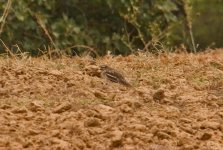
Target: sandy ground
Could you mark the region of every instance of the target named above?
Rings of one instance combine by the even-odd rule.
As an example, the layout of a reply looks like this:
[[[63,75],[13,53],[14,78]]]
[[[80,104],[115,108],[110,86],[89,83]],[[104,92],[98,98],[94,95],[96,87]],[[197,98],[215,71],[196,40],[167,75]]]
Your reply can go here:
[[[131,55],[127,57],[115,56],[105,56],[94,61],[91,57],[85,57],[65,58],[52,61],[39,58],[6,58],[0,58],[0,149],[28,149],[77,150],[81,149],[86,150],[120,150],[219,150],[223,150],[223,49],[202,53],[196,55],[183,53],[179,54],[162,54],[158,56],[154,56],[147,54]],[[101,78],[98,69],[99,64],[106,64],[120,71],[132,85],[132,88],[125,87],[116,83],[111,82]]]

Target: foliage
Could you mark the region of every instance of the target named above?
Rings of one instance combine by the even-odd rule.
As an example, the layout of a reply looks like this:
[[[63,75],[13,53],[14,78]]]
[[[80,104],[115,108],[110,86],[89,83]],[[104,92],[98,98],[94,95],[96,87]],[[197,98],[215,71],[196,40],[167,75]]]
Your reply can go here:
[[[222,29],[223,21],[223,0],[213,0],[211,1],[207,0],[203,0],[201,3],[201,0],[194,0],[193,3],[194,10],[193,11],[193,16],[194,20],[193,23],[194,29],[194,34],[196,41],[197,44],[198,42],[198,47],[199,49],[203,49],[207,47],[214,48],[223,46],[222,42],[223,36],[223,27]]]
[[[219,48],[223,46],[222,40],[223,38],[223,30],[222,26],[223,22],[223,0],[211,0],[213,1],[205,0],[190,0],[191,5],[190,8],[192,5],[192,9],[191,13],[189,10],[189,15],[187,19],[185,20],[180,21],[173,25],[173,29],[172,33],[168,39],[169,45],[179,45],[183,43],[190,49],[193,49],[192,42],[189,34],[190,32],[188,27],[184,26],[188,24],[183,21],[188,21],[189,24],[191,28],[191,33],[195,34],[194,35],[194,43],[196,47],[197,51],[202,51],[206,49],[207,48]],[[193,24],[191,20],[191,19],[193,19]],[[188,13],[187,9],[185,12]]]
[[[123,0],[119,1],[107,0],[93,0],[89,1],[85,0],[53,0],[49,1],[43,0],[24,0],[20,1],[16,0],[7,0],[12,1],[12,5],[5,22],[1,38],[7,45],[12,45],[11,49],[15,48],[15,44],[19,46],[20,48],[36,55],[39,50],[47,50],[48,45],[49,47],[62,50],[70,50],[69,47],[75,47],[75,50],[81,52],[85,49],[80,45],[85,45],[95,50],[98,54],[103,55],[109,50],[116,54],[128,54],[139,49],[152,51],[153,49],[157,49],[156,44],[161,41],[164,43],[168,41],[168,36],[170,33],[170,28],[173,23],[181,19],[185,11],[182,6],[186,1],[182,0],[180,2],[177,0],[152,0],[148,1],[140,0]],[[0,3],[0,13],[3,13],[7,5],[7,1],[3,0]],[[3,21],[0,20],[1,26]]]

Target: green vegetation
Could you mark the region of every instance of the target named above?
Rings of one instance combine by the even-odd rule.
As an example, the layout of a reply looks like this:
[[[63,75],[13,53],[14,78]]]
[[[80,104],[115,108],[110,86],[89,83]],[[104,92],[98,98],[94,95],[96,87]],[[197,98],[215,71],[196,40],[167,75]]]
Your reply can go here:
[[[201,49],[207,48],[207,47],[211,48],[218,47],[222,47],[223,31],[223,0],[198,0],[194,0],[193,3],[193,21],[194,19],[193,24],[194,28],[193,30],[196,41],[199,45],[197,46]]]
[[[37,55],[49,52],[49,50],[60,51],[68,54],[81,53],[85,51],[93,52],[96,55],[102,55],[110,51],[114,54],[131,54],[139,49],[154,52],[182,44],[185,44],[189,49],[193,49],[191,13],[190,9],[189,0],[152,0],[148,1],[134,0],[123,0],[119,1],[107,0],[93,0],[89,1],[85,0],[68,0],[64,1],[60,0],[54,0],[50,1],[42,0],[10,0],[6,1],[0,1],[0,36],[2,41],[0,43],[0,52],[4,52],[8,48],[14,53],[24,51],[31,53],[33,55]],[[196,39],[200,37],[195,33]],[[197,7],[196,2],[192,3]],[[203,10],[202,4],[200,9]],[[194,31],[198,31],[196,27]],[[198,3],[204,3],[196,1]]]
[[[50,1],[42,0],[25,0],[21,1],[13,0],[8,0],[8,3],[4,2],[1,2],[0,9],[3,15],[1,21],[2,30],[1,32],[1,38],[6,45],[13,45],[9,48],[15,51],[20,47],[22,50],[26,50],[34,54],[41,52],[38,49],[45,51],[50,48],[64,50],[68,50],[72,49],[78,51],[89,50],[94,51],[98,54],[105,54],[108,49],[115,54],[128,54],[138,49],[152,50],[157,44],[157,42],[161,42],[165,43],[171,24],[179,20],[184,11],[182,8],[183,2],[172,0],[152,0],[147,2],[138,0],[129,1],[125,0],[120,1],[104,0],[81,1],[77,0],[58,1],[54,0]]]

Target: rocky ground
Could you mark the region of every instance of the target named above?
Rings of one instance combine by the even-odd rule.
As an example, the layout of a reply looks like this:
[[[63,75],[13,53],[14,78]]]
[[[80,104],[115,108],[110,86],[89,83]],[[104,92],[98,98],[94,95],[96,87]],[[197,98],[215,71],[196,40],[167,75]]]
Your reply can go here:
[[[126,57],[116,56],[107,56],[94,60],[89,57],[64,58],[52,61],[40,58],[0,58],[0,149],[37,149],[68,150],[72,149],[95,150],[121,149],[126,150],[223,150],[223,49],[197,54],[161,54],[158,56],[143,53]],[[131,88],[108,81],[101,77],[98,68],[99,64],[106,64],[122,73],[131,84]]]

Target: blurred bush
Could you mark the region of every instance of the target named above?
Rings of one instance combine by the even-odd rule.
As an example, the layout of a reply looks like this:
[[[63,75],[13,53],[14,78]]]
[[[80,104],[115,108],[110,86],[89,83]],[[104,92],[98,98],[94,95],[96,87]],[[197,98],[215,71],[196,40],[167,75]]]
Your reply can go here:
[[[223,0],[190,0],[191,3],[190,3],[192,7],[192,11],[186,11],[184,12],[189,13],[189,18],[185,20],[192,23],[191,24],[191,32],[193,33],[195,49],[197,51],[203,51],[208,48],[219,48],[223,47],[223,41],[222,43],[223,35]],[[188,29],[187,24],[184,19],[182,19],[177,22],[173,24],[172,25],[172,31],[168,38],[168,45],[173,46],[179,46],[183,43],[188,49],[192,51],[193,47],[190,35],[189,36],[190,31]]]
[[[223,0],[195,0],[191,0],[193,5],[193,30],[195,39],[199,49],[201,50],[208,47],[212,48],[216,48],[223,47]]]
[[[164,45],[172,46],[169,38],[172,31],[173,24],[185,18],[185,8],[184,6],[187,0],[151,0],[147,1],[143,0],[122,0],[118,1],[110,0],[53,0],[49,1],[45,0],[0,0],[0,14],[3,14],[0,20],[1,31],[0,32],[0,37],[5,44],[9,46],[10,49],[15,49],[19,47],[22,50],[27,51],[36,56],[40,51],[47,51],[48,47],[61,50],[71,54],[72,50],[78,53],[80,53],[86,50],[86,45],[91,50],[100,55],[105,54],[108,50],[115,54],[127,54],[135,52],[138,49],[152,51],[157,51]],[[0,50],[2,51],[4,48],[1,43]]]

